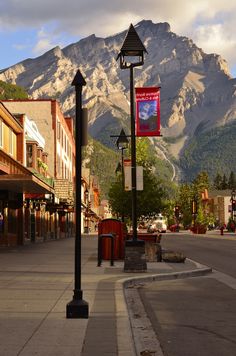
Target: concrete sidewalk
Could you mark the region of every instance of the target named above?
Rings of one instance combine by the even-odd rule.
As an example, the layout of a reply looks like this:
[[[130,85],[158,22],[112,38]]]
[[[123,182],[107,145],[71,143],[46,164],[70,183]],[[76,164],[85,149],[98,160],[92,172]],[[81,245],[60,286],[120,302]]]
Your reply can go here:
[[[115,265],[111,267],[109,261],[103,261],[102,266],[97,268],[97,238],[93,236],[82,237],[82,281],[83,299],[89,303],[89,319],[66,319],[66,304],[73,298],[74,278],[74,239],[68,239],[48,242],[14,248],[0,249],[0,356],[30,356],[34,355],[47,356],[51,355],[64,356],[117,356],[128,356],[139,355],[145,345],[142,341],[140,334],[136,335],[134,320],[135,318],[129,298],[127,304],[124,293],[124,285],[130,290],[138,284],[160,279],[180,278],[208,273],[209,269],[188,260],[184,263],[174,263],[170,264],[153,262],[148,264],[148,273],[123,273],[123,261],[115,261]],[[147,335],[140,333],[145,337],[151,336],[151,325]]]

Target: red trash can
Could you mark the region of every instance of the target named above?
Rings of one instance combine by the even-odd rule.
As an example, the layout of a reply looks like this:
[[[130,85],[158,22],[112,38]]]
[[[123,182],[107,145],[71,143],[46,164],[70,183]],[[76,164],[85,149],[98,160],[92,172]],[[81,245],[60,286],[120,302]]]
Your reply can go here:
[[[110,218],[108,219],[103,219],[98,225],[98,235],[105,234],[109,234],[111,233],[115,235],[114,240],[114,260],[123,259],[124,257],[124,248],[125,232],[125,228],[124,223],[117,219]],[[103,238],[102,247],[102,259],[106,260],[110,260],[111,258],[111,242],[110,238]]]

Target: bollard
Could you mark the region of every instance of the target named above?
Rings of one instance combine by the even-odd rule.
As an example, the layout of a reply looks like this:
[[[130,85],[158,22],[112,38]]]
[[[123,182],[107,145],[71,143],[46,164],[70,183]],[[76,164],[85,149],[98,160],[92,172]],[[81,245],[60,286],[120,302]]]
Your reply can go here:
[[[220,229],[221,235],[224,235],[224,228],[223,225]]]

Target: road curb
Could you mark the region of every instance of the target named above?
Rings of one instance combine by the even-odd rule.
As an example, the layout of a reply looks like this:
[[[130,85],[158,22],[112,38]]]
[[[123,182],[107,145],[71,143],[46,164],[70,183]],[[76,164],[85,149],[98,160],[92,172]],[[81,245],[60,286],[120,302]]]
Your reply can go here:
[[[148,276],[141,276],[130,278],[123,280],[123,287],[126,288],[138,286],[141,283],[150,283],[156,281],[167,280],[171,280],[190,277],[199,276],[205,275],[212,272],[212,268],[208,267],[204,267],[196,269],[178,272],[163,273],[150,275]]]
[[[141,300],[137,289],[144,284],[151,283],[155,281],[172,280],[202,276],[206,275],[212,272],[212,268],[200,264],[194,261],[188,260],[196,265],[196,269],[178,272],[162,273],[143,276],[129,277],[118,280],[115,287],[116,305],[119,306],[117,310],[117,324],[118,346],[118,355],[121,356],[125,355],[124,351],[124,341],[127,347],[128,339],[133,345],[133,349],[131,345],[129,350],[126,349],[126,355],[133,356],[140,356],[142,352],[146,351],[147,353],[159,356],[163,356],[163,353],[156,335]],[[121,336],[125,337],[126,340],[122,340]]]

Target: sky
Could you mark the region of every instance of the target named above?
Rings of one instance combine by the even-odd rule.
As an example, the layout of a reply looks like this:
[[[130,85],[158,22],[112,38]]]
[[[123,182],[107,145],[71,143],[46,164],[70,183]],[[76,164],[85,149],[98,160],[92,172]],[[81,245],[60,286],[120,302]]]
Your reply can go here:
[[[178,35],[190,37],[198,47],[202,48],[205,53],[216,53],[220,55],[227,61],[232,76],[236,78],[236,38],[235,34],[236,0],[230,0],[110,0],[0,0],[0,69],[6,68],[28,58],[34,58],[57,46],[63,48],[67,45],[75,42],[94,33],[97,37],[107,37],[129,28],[130,22],[134,25],[143,20],[151,20],[155,23],[168,22],[172,31]]]

